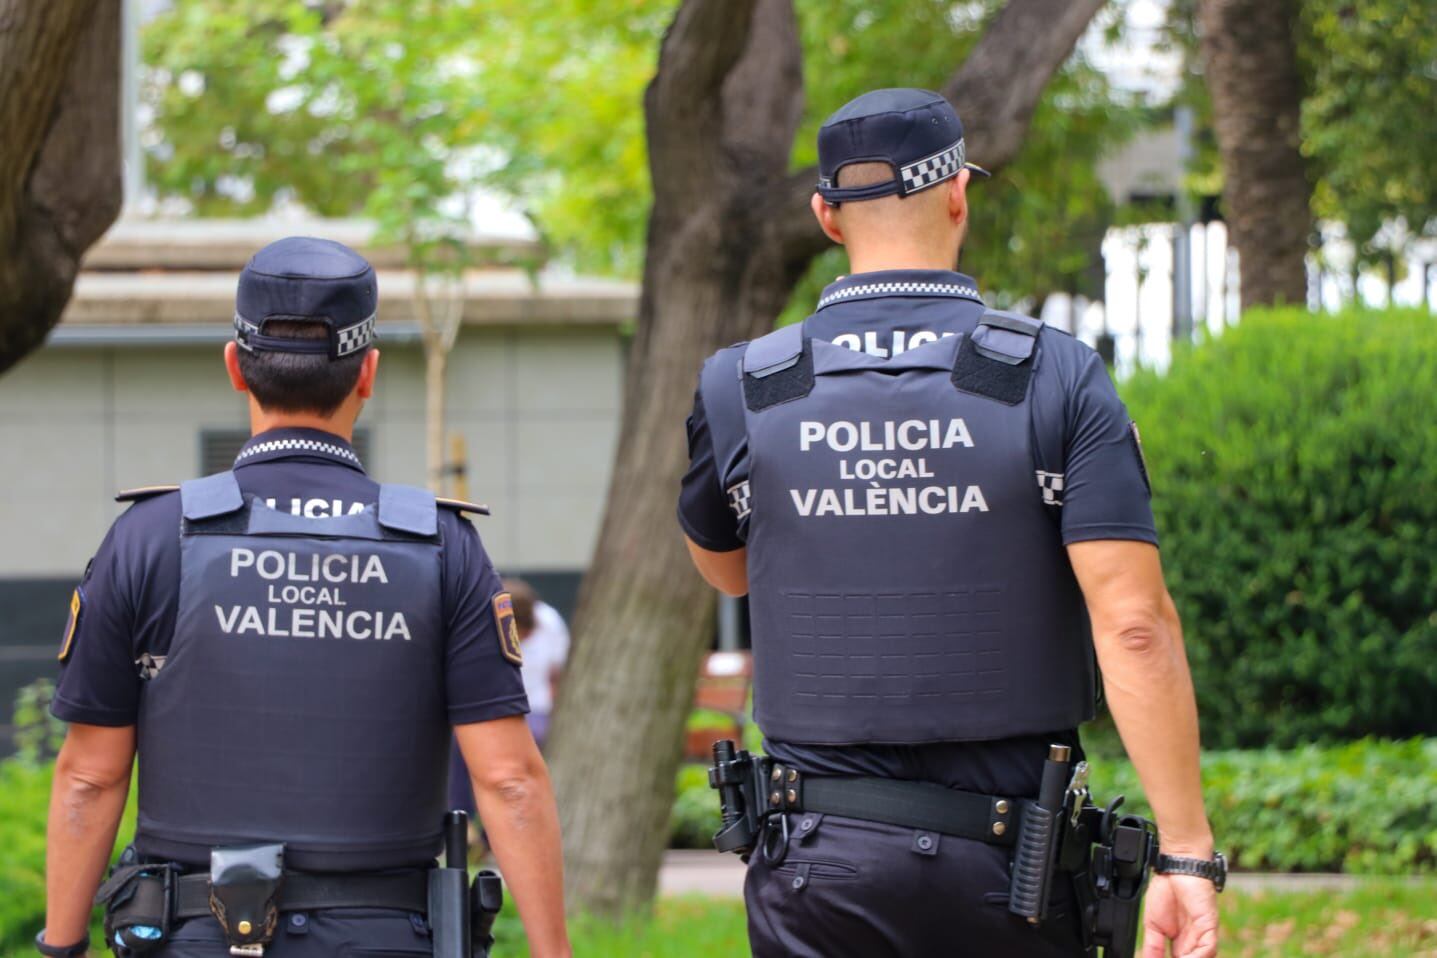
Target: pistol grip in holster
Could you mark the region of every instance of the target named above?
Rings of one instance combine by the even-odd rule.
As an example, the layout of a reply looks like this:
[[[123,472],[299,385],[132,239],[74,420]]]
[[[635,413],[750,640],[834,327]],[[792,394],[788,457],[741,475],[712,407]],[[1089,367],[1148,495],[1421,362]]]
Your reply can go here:
[[[238,956],[260,956],[275,933],[278,922],[278,896],[283,883],[284,844],[258,845],[211,849],[209,906],[222,927],[230,946],[230,954]]]
[[[489,870],[483,870],[476,875],[469,890],[469,900],[473,958],[487,958],[495,942],[492,930],[495,920],[503,905],[503,884],[499,875]]]

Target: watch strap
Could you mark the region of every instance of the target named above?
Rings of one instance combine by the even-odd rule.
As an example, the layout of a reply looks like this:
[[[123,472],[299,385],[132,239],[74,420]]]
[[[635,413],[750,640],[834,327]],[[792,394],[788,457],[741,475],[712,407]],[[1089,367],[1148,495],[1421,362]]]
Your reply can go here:
[[[1172,874],[1192,876],[1206,879],[1212,882],[1219,893],[1225,889],[1228,871],[1226,859],[1221,852],[1215,852],[1213,859],[1208,860],[1159,854],[1155,866],[1155,871],[1160,874]]]
[[[45,930],[42,929],[37,935],[34,941],[35,949],[47,958],[81,958],[88,952],[90,943],[88,936],[80,942],[66,946],[58,946],[50,944],[45,940]]]

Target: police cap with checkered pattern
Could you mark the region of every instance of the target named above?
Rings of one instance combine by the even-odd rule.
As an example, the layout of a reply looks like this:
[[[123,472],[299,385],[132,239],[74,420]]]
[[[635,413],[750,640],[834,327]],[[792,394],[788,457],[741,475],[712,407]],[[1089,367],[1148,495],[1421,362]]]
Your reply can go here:
[[[243,350],[327,354],[331,360],[362,352],[373,344],[377,311],[377,287],[374,269],[360,254],[338,242],[311,237],[289,237],[270,244],[255,254],[239,276],[234,322],[236,341]],[[265,325],[274,321],[322,321],[330,328],[325,339],[305,339],[267,335]]]
[[[962,123],[950,103],[938,93],[918,88],[879,89],[854,99],[830,116],[819,129],[818,142],[820,176],[817,190],[829,205],[893,195],[908,196],[954,177],[965,167],[983,176],[990,175],[980,167],[967,163]],[[851,163],[887,163],[893,170],[893,179],[869,185],[843,188],[837,186],[839,170]]]

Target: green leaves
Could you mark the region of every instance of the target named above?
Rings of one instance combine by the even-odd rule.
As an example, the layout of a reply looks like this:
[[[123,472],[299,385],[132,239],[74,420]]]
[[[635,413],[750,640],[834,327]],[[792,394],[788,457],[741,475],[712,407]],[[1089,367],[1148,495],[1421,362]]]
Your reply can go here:
[[[1203,782],[1209,814],[1218,843],[1236,867],[1252,871],[1324,871],[1392,875],[1437,871],[1437,808],[1431,800],[1437,793],[1437,738],[1387,742],[1365,740],[1336,747],[1306,746],[1295,750],[1213,751],[1203,756]],[[1121,793],[1128,796],[1127,808],[1149,816],[1134,769],[1125,761],[1094,761],[1092,792],[1104,802]],[[1205,735],[1221,717],[1217,713],[1207,713],[1204,724]]]
[[[1325,316],[1294,312],[1252,314],[1218,339],[1177,355],[1168,374],[1140,373],[1122,388],[1131,413],[1143,428],[1168,581],[1183,618],[1208,744],[1226,747],[1427,734],[1437,727],[1437,432],[1430,418],[1430,384],[1437,379],[1437,327],[1425,313],[1397,311]]]

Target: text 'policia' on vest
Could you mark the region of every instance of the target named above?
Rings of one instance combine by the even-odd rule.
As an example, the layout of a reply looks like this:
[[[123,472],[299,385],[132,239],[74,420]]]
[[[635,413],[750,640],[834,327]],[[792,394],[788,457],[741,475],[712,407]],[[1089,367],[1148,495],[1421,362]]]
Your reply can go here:
[[[972,335],[938,338],[884,359],[805,335],[799,323],[748,344],[740,359],[706,366],[701,388],[717,442],[746,440],[750,466],[744,491],[755,674],[755,718],[768,736],[784,741],[817,744],[905,744],[996,739],[1076,726],[1093,715],[1095,679],[1085,609],[1053,519],[1033,478],[1028,384],[1041,352],[1038,321],[988,310]],[[883,409],[882,419],[858,419],[853,410]]]
[[[211,849],[267,835],[285,835],[287,864],[302,869],[373,869],[425,863],[439,852],[448,738],[442,690],[443,636],[439,540],[434,495],[419,489],[382,485],[379,503],[353,515],[313,519],[274,510],[242,493],[231,472],[183,484],[180,601],[176,635],[164,665],[147,684],[139,728],[140,800],[136,844],[141,853],[183,861],[206,861]],[[294,751],[318,723],[328,730],[327,757]],[[345,640],[338,655],[333,640]]]

